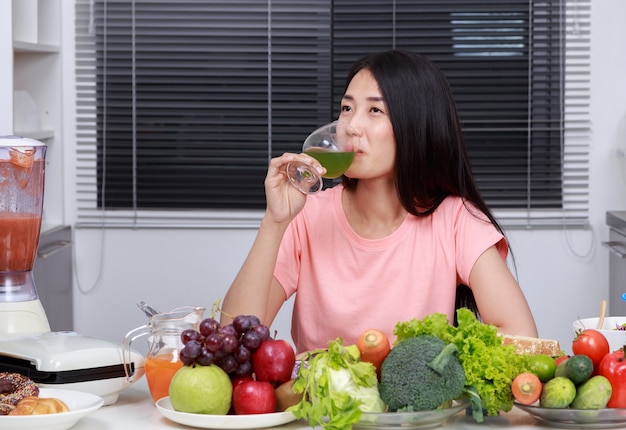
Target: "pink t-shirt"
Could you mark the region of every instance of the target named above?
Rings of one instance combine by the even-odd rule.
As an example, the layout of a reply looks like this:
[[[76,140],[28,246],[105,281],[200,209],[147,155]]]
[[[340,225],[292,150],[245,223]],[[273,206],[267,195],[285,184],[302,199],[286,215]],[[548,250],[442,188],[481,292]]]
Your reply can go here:
[[[502,257],[506,259],[507,249],[505,240],[490,222],[481,221],[470,213],[459,197],[447,197],[431,216],[421,218],[409,214],[397,230],[385,238],[371,240],[358,236],[349,225],[341,204],[342,185],[337,186],[308,197],[304,208],[289,226],[282,241],[274,274],[284,289],[288,298],[296,293],[292,322],[292,337],[298,352],[327,347],[329,341],[341,336],[346,345],[356,342],[358,335],[368,328],[380,328],[394,341],[393,329],[396,323],[438,312],[448,314],[449,322],[453,320],[456,288],[459,283],[468,283],[470,273],[475,262],[486,249],[497,243]]]

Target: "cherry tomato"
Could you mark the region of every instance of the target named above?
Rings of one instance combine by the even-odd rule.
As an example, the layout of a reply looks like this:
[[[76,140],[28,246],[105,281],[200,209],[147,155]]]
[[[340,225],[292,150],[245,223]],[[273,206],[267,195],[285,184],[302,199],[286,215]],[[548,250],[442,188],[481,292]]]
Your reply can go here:
[[[599,374],[607,378],[612,386],[612,394],[606,407],[613,408],[626,408],[626,360],[624,357],[624,349],[622,349],[605,355],[600,364],[599,369]]]
[[[601,332],[591,329],[585,329],[577,334],[573,341],[572,348],[574,355],[586,355],[592,360],[594,367],[594,374],[598,373],[600,363],[606,354],[610,352],[608,341]]]
[[[557,367],[563,361],[567,360],[570,356],[568,355],[562,355],[555,359],[555,363]]]

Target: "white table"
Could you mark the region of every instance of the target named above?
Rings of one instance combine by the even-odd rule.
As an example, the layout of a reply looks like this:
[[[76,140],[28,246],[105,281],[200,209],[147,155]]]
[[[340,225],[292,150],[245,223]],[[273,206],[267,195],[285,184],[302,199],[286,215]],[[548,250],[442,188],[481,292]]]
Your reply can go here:
[[[115,404],[103,407],[78,422],[71,430],[133,430],[156,429],[184,429],[189,430],[194,428],[175,423],[163,417],[153,404],[144,377],[140,381],[122,391],[118,400]],[[445,425],[439,428],[446,429],[499,429],[536,430],[544,427],[530,416],[514,407],[511,412],[502,414],[497,417],[486,417],[484,422],[480,424],[476,423],[473,419],[462,412],[449,420]],[[305,430],[310,428],[305,421],[296,421],[276,428],[283,430]]]

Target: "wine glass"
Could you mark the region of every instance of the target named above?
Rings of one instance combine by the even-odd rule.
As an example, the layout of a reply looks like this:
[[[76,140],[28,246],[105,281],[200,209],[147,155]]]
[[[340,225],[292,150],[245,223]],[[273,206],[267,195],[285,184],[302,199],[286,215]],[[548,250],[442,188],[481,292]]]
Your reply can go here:
[[[359,139],[357,131],[346,122],[337,120],[322,126],[311,133],[304,141],[302,151],[318,160],[327,171],[323,176],[330,179],[338,178],[350,167],[359,148]],[[287,166],[287,175],[291,183],[304,194],[312,194],[320,191],[323,186],[321,175],[311,165],[298,161],[292,161]]]

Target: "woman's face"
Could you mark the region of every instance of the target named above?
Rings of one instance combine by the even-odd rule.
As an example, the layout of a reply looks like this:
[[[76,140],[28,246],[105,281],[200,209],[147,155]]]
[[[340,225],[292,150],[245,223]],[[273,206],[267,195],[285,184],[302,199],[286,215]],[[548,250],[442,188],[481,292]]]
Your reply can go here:
[[[360,148],[353,163],[346,173],[349,178],[372,179],[386,177],[394,179],[396,146],[391,123],[385,103],[376,80],[369,70],[363,69],[356,74],[349,84],[341,102],[341,113],[339,119],[350,123],[360,137]]]

